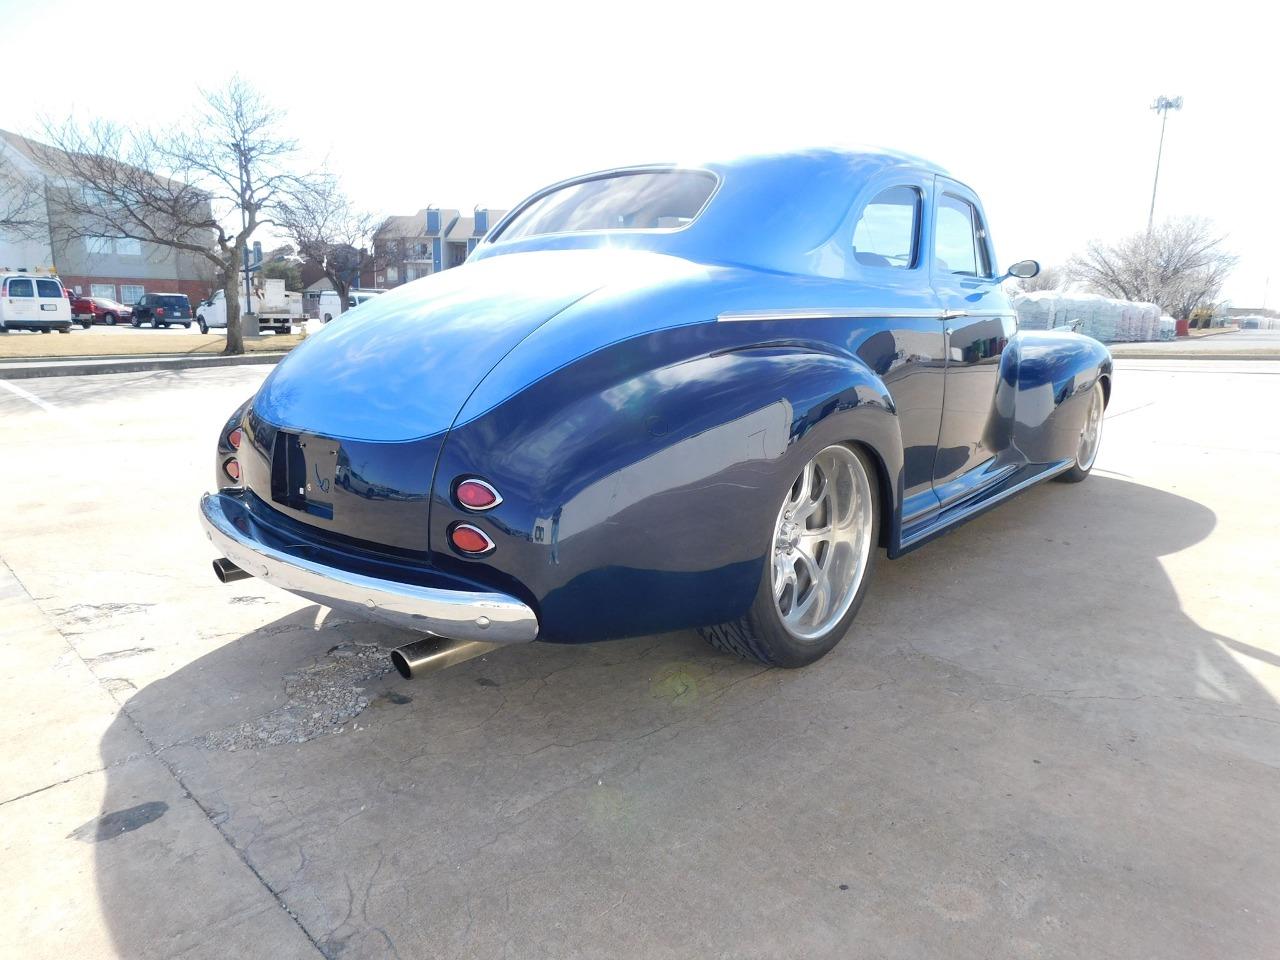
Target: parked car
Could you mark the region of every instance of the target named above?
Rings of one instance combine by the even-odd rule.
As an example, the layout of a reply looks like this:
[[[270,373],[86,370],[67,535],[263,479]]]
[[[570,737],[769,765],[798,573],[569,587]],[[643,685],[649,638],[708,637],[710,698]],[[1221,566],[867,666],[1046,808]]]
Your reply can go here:
[[[459,267],[391,291],[308,340],[284,358],[217,436],[214,491],[200,505],[223,580],[254,575],[317,602],[428,634],[391,655],[406,677],[511,642],[577,643],[692,628],[722,650],[787,668],[813,663],[847,634],[872,580],[878,552],[897,558],[1042,480],[1083,481],[1095,462],[1113,374],[1104,345],[1072,331],[1020,331],[1001,281],[1038,273],[1034,260],[1000,271],[981,202],[972,190],[925,161],[892,154],[809,151],[688,167],[643,166],[598,173],[552,185],[515,208]]]
[[[340,299],[336,291],[322,291],[319,300],[318,316],[322,323],[327,323],[344,312],[339,309]],[[373,289],[363,288],[351,290],[348,297],[347,310],[352,309],[386,292],[384,289]]]
[[[134,308],[111,299],[70,294],[73,319],[87,330],[94,322],[114,325],[120,321],[131,320]]]
[[[20,272],[0,273],[0,332],[27,330],[49,333],[55,330],[60,333],[69,333],[71,328],[71,307],[63,286],[57,278]]]
[[[167,328],[172,324],[180,324],[185,328],[189,328],[193,320],[190,304],[187,296],[183,294],[165,293],[146,293],[134,304],[131,325],[136,328],[148,322],[155,328]]]

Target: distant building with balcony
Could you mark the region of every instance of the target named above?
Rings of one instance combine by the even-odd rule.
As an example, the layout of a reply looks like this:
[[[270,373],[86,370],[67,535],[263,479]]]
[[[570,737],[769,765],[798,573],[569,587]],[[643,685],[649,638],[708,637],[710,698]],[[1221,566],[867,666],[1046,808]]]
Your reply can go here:
[[[374,245],[376,266],[374,287],[388,288],[461,265],[484,235],[505,216],[508,211],[476,207],[471,216],[463,217],[459,210],[428,207],[412,215],[388,217],[375,236]]]

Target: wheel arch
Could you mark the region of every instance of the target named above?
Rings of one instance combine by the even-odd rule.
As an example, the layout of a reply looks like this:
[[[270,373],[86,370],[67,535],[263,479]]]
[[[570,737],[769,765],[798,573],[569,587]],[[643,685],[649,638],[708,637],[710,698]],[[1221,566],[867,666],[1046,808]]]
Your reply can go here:
[[[849,445],[862,451],[870,461],[875,473],[873,480],[876,490],[878,506],[880,510],[880,522],[877,540],[877,545],[887,549],[891,543],[890,539],[891,521],[897,514],[897,503],[894,493],[894,485],[890,478],[889,469],[884,458],[873,444],[855,437],[846,441]]]
[[[781,489],[810,457],[827,445],[856,443],[872,462],[881,514],[881,542],[895,530],[903,451],[897,413],[882,381],[854,356],[799,343],[749,344],[706,352],[705,330],[658,331],[581,358],[526,385],[487,410],[463,413],[443,444],[433,484],[430,541],[443,566],[451,564],[446,531],[463,515],[451,499],[453,484],[462,475],[476,475],[498,488],[504,500],[478,522],[499,546],[491,558],[458,561],[477,579],[516,580],[525,588],[543,626],[542,640],[571,643],[726,622],[746,612],[762,575]],[[758,517],[770,518],[769,530],[758,530],[753,518]]]

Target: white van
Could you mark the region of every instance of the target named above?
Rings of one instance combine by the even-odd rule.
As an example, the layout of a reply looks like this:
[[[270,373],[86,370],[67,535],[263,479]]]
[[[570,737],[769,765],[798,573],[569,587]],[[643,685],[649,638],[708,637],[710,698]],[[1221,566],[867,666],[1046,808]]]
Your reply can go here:
[[[18,273],[0,273],[0,332],[15,330],[36,330],[46,333],[56,330],[61,333],[70,333],[72,320],[70,301],[57,277]]]
[[[318,316],[322,323],[327,323],[341,314],[339,297],[336,291],[321,291],[319,301]],[[362,288],[350,290],[348,298],[348,309],[353,308],[387,291],[383,289]]]

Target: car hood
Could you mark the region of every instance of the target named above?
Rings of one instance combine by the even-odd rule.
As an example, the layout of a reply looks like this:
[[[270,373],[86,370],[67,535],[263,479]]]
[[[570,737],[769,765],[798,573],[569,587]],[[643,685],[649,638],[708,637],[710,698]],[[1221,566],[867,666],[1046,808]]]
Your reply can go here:
[[[571,305],[614,280],[634,275],[637,258],[653,262],[654,255],[597,251],[538,252],[499,257],[455,268],[398,288],[350,310],[303,343],[279,363],[253,400],[256,413],[278,427],[339,438],[372,441],[405,441],[447,432],[469,395],[501,359],[533,331]]]

